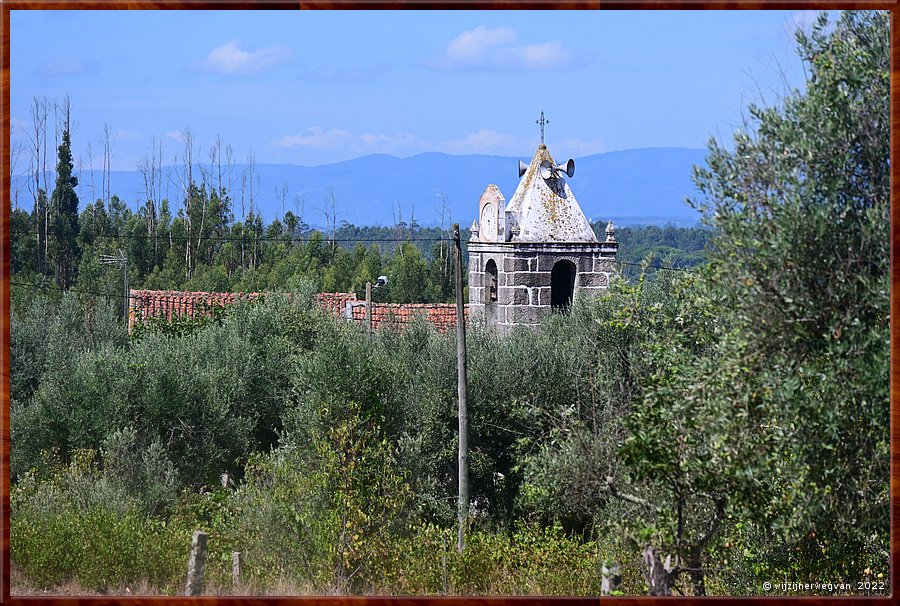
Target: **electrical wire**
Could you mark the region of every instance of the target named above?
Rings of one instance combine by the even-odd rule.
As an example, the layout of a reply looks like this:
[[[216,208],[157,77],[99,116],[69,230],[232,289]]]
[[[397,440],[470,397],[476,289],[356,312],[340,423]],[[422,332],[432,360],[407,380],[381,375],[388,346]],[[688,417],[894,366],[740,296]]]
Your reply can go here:
[[[54,285],[50,285],[34,284],[10,280],[10,285],[30,288],[38,290],[54,290],[64,292],[68,290]],[[71,292],[79,294],[86,294],[113,299],[120,299],[124,298],[124,294],[112,295],[108,293],[77,289],[71,289]]]
[[[190,241],[200,240],[207,241],[243,242],[247,243],[258,242],[284,242],[305,243],[309,240],[301,238],[273,237],[256,236],[252,235],[242,237],[228,236],[173,236],[169,235],[163,236],[152,236],[144,234],[94,234],[92,238],[150,240],[157,239],[161,240]],[[447,237],[439,238],[340,238],[331,239],[323,237],[322,243],[343,242],[395,243],[404,242],[428,242],[453,241],[449,234]],[[33,235],[32,231],[10,231],[11,235]],[[55,237],[55,234],[47,234],[51,237]]]
[[[53,285],[45,285],[20,282],[11,280],[10,284],[14,286],[18,286],[42,290],[50,290],[63,291],[67,290]],[[120,299],[124,297],[124,294],[116,295],[111,295],[107,293],[77,289],[72,289],[73,292],[80,294],[87,294],[114,299]],[[685,268],[662,266],[655,266],[649,265],[647,269],[674,271],[690,271],[691,268]],[[614,263],[621,265],[643,267],[644,263],[638,263],[615,260]],[[218,294],[248,294],[241,292],[215,291]],[[174,289],[158,289],[164,292],[191,292],[189,291],[181,291]]]

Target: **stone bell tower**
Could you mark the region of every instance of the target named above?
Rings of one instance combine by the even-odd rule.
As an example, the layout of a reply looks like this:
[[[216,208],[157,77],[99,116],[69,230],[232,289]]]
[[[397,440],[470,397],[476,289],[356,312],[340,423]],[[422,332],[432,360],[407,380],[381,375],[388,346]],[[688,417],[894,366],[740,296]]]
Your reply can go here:
[[[610,278],[617,273],[615,261],[618,247],[611,221],[607,226],[605,241],[599,243],[565,179],[574,176],[574,160],[557,165],[542,142],[529,164],[520,161],[520,182],[508,204],[496,184],[487,185],[478,204],[478,219],[473,222],[468,246],[469,258],[469,301],[474,315],[482,314],[486,324],[502,335],[515,326],[536,325],[553,310],[564,310],[578,297],[597,295],[608,287]]]

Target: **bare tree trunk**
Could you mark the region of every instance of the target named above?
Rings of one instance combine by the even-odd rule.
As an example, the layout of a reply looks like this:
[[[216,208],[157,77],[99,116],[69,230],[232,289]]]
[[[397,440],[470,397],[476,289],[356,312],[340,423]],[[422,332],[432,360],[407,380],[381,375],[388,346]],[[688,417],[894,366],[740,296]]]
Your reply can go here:
[[[252,256],[252,266],[255,270],[257,266],[257,257],[258,235],[255,222],[256,216],[253,211],[256,194],[254,192],[254,176],[257,180],[257,192],[259,188],[259,177],[255,173],[255,154],[251,151],[248,157],[248,170],[249,202],[250,212],[254,219],[253,230],[254,238]]]
[[[674,579],[671,573],[670,557],[668,555],[664,565],[658,554],[652,546],[648,546],[643,553],[643,560],[646,568],[645,575],[649,588],[649,595],[654,596],[667,596],[672,595],[672,587]]]
[[[183,170],[182,181],[181,185],[185,196],[185,213],[186,225],[185,252],[186,274],[187,279],[190,280],[192,276],[194,259],[192,251],[192,238],[193,232],[192,217],[193,195],[193,156],[194,150],[193,145],[193,135],[190,127],[186,127],[181,133],[184,144]]]
[[[11,145],[10,156],[10,182],[12,186],[12,204],[14,209],[18,209],[18,197],[20,186],[18,180],[14,183],[13,178],[18,161],[24,149],[22,142],[17,142]]]
[[[447,209],[447,193],[441,192],[437,196],[441,199],[440,214],[440,228],[441,232],[440,249],[439,257],[440,259],[442,270],[442,276],[446,278],[448,267],[445,263],[444,240],[445,226],[445,216]]]
[[[403,250],[400,245],[402,238],[402,208],[398,199],[396,214],[394,218],[395,230],[394,228],[395,249],[399,254],[402,259],[403,254]],[[393,204],[392,206],[392,212],[393,210]]]
[[[276,197],[280,200],[282,212],[281,217],[282,222],[284,221],[285,211],[285,203],[286,199],[289,189],[289,185],[285,181],[280,187],[276,189]]]
[[[32,151],[34,187],[33,195],[34,199],[34,210],[33,217],[37,244],[35,254],[35,271],[42,274],[44,268],[44,261],[46,257],[46,228],[42,229],[45,221],[44,216],[45,210],[42,206],[41,190],[42,166],[45,166],[45,148],[47,121],[47,103],[46,98],[35,97],[32,102],[31,109],[33,139],[29,134]]]
[[[157,219],[156,202],[156,177],[157,173],[156,160],[155,138],[151,140],[151,154],[142,158],[137,162],[137,167],[143,179],[145,194],[145,204],[147,219],[147,233],[148,237],[153,238],[155,247],[154,254],[154,266],[157,262],[157,249],[155,243],[156,223]]]
[[[91,203],[93,208],[96,201],[96,197],[94,176],[93,169],[92,150],[92,146],[89,141],[87,145],[87,150],[89,158],[89,168],[91,179]]]
[[[105,196],[104,201],[108,209],[111,198],[111,148],[115,141],[114,134],[110,125],[106,123],[103,128],[104,165],[105,173]]]
[[[329,222],[331,223],[332,230],[332,260],[336,253],[336,218],[337,214],[336,209],[336,201],[333,190],[330,186],[326,192],[325,207],[324,213],[326,218],[326,228]]]
[[[245,194],[247,189],[248,179],[247,169],[244,169],[241,173],[240,181],[241,189],[241,196],[240,200],[241,206],[241,222],[242,226],[241,235],[241,264],[242,272],[246,269],[245,258],[245,235],[247,227],[246,223],[245,202]]]
[[[298,214],[298,225],[300,230],[301,238],[302,240],[302,231],[304,222],[303,217],[304,217],[305,203],[305,195],[297,193],[294,197],[294,205],[297,210]]]

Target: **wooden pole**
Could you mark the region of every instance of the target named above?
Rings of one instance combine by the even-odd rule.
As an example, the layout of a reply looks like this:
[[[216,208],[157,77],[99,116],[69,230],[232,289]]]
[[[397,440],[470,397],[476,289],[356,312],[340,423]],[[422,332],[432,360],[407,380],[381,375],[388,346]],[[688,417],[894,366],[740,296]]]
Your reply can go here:
[[[128,275],[128,263],[127,258],[122,255],[125,260],[123,261],[124,271],[124,319],[126,332],[130,330],[129,315],[130,299],[130,295]]]
[[[619,590],[621,579],[618,565],[604,562],[602,566],[601,592],[601,596],[608,596],[612,595]]]
[[[367,333],[370,337],[372,334],[372,285],[371,281],[366,281],[366,319]]]
[[[236,551],[232,553],[232,570],[233,588],[237,589],[241,586],[242,564],[241,552]]]
[[[192,540],[190,556],[189,557],[187,579],[185,593],[186,596],[197,596],[201,595],[205,565],[208,534],[199,530],[194,532]]]
[[[467,457],[467,384],[466,359],[465,318],[463,296],[462,263],[462,255],[459,228],[459,224],[453,224],[452,229],[455,245],[456,262],[455,267],[457,318],[458,387],[459,411],[459,450],[458,455],[459,469],[458,484],[459,488],[458,501],[459,528],[458,533],[458,551],[462,552],[464,548],[464,533],[469,505],[468,466]]]

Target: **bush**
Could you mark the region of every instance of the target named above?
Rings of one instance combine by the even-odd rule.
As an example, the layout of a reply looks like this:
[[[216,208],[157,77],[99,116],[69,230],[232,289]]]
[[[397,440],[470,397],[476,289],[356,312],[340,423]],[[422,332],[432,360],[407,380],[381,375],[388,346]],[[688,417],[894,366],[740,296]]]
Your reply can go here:
[[[183,581],[190,536],[189,530],[180,530],[145,514],[137,501],[128,494],[125,486],[100,471],[94,451],[77,451],[68,467],[51,461],[47,466],[55,469],[49,476],[41,478],[34,473],[27,473],[11,490],[10,557],[32,583],[45,588],[74,580],[87,589],[102,592],[145,581],[165,592],[174,592]]]

